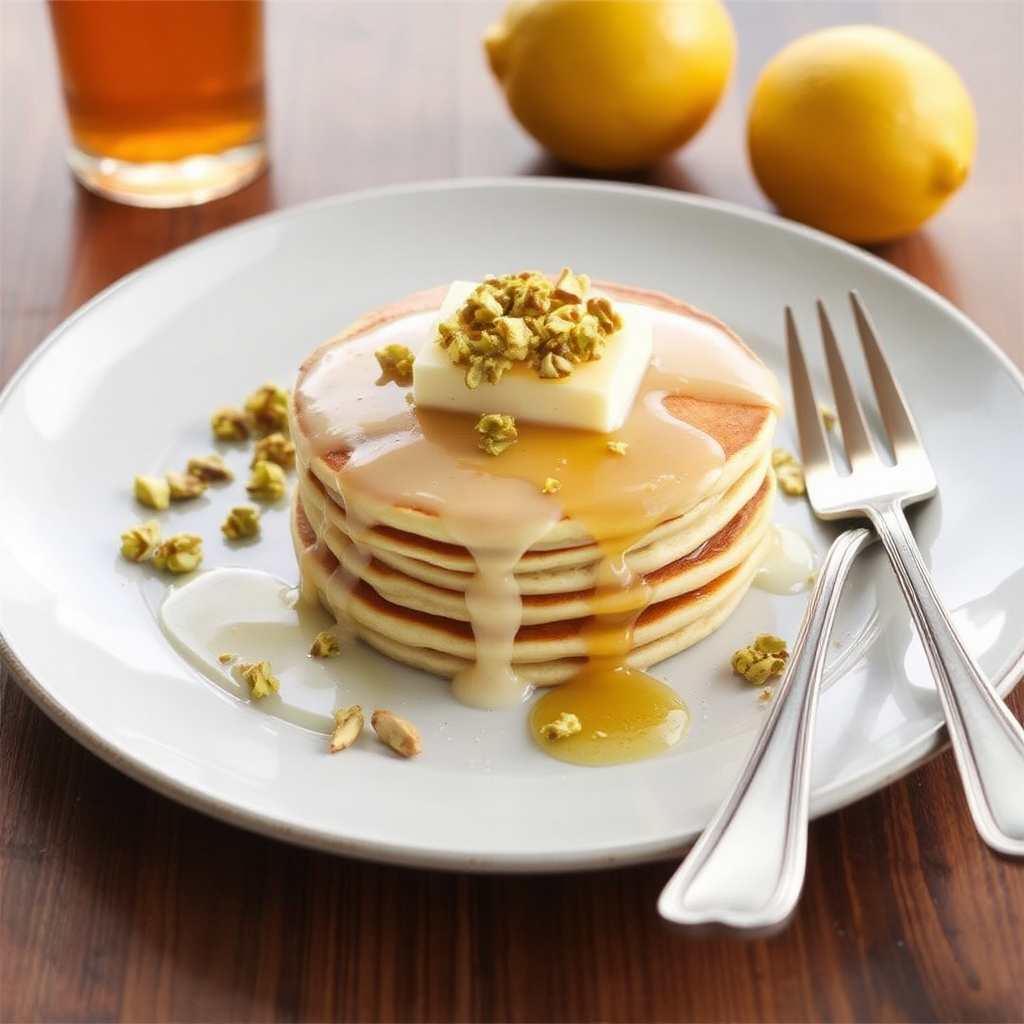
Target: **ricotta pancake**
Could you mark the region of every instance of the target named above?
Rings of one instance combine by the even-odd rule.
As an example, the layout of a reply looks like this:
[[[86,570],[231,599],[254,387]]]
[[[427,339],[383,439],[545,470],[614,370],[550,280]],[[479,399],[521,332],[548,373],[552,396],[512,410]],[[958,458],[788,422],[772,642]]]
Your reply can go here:
[[[538,420],[516,417],[517,441],[497,456],[479,448],[475,413],[417,406],[412,389],[383,374],[376,353],[391,345],[404,345],[415,355],[434,338],[446,287],[419,293],[370,313],[305,359],[292,394],[291,421],[298,473],[292,525],[304,596],[319,602],[360,639],[397,660],[452,679],[456,697],[480,707],[515,703],[531,686],[563,683],[596,662],[644,668],[693,644],[720,626],[745,593],[763,559],[775,490],[769,452],[780,400],[773,375],[731,330],[714,318],[664,294],[601,282],[593,287],[625,313],[638,308],[650,320],[651,353],[625,421],[612,432],[548,425],[538,417],[557,380],[537,382]]]

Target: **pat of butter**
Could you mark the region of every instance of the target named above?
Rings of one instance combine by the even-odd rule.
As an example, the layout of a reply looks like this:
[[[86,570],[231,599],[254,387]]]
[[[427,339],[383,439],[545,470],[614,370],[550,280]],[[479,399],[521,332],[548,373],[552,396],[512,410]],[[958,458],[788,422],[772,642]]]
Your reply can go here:
[[[644,306],[615,302],[624,326],[610,337],[600,359],[575,366],[572,374],[564,378],[540,378],[533,369],[517,363],[495,384],[483,383],[471,390],[465,383],[465,368],[453,364],[437,339],[437,323],[453,315],[477,284],[458,280],[451,285],[434,324],[413,365],[413,393],[415,405],[473,414],[500,413],[512,415],[515,419],[608,433],[621,427],[631,408],[652,355],[652,333],[650,313]]]

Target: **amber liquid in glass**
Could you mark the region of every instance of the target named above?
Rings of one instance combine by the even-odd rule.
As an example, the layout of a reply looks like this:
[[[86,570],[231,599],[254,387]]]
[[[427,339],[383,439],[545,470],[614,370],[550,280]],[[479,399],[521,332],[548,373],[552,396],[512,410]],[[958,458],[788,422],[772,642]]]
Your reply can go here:
[[[98,177],[84,184],[101,192],[115,189],[117,172],[134,177],[135,196],[113,196],[145,205],[180,205],[232,191],[259,173],[265,164],[265,100],[263,58],[263,10],[261,0],[50,0],[50,9],[73,145],[69,159],[80,180],[86,171]],[[199,198],[187,197],[199,184]]]

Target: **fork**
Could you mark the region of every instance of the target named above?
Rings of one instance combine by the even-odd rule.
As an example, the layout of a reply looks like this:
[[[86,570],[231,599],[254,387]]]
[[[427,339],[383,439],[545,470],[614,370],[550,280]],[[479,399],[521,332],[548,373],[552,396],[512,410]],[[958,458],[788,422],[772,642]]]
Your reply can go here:
[[[817,517],[828,520],[867,516],[885,549],[910,610],[934,676],[950,739],[973,820],[983,840],[993,849],[1008,856],[1024,857],[1024,730],[995,691],[965,647],[939,597],[904,514],[904,506],[934,496],[938,483],[906,402],[886,360],[866,308],[855,291],[849,294],[853,315],[893,461],[883,460],[871,437],[862,406],[852,384],[824,303],[817,300],[819,325],[836,409],[836,423],[849,467],[837,466],[810,380],[792,309],[785,310],[787,354],[794,397],[794,409],[809,501]]]
[[[770,712],[736,782],[679,867],[665,885],[658,900],[658,912],[665,921],[691,930],[739,933],[746,937],[766,937],[784,928],[795,910],[803,886],[806,857],[811,742],[818,694],[831,630],[844,582],[858,552],[875,537],[871,531],[856,526],[837,535],[821,563],[787,665],[777,687]]]

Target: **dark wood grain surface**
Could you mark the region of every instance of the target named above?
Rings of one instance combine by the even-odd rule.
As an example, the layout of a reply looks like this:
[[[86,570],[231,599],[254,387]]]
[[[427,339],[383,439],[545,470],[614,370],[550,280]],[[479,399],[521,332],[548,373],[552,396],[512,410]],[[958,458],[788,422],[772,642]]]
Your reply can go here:
[[[1001,860],[981,844],[971,827],[949,751],[882,791],[811,824],[806,891],[792,926],[774,938],[747,942],[685,937],[660,925],[653,906],[673,864],[554,876],[474,876],[359,863],[252,835],[159,797],[85,751],[30,702],[7,669],[1,669],[0,1016],[5,1021],[456,1021],[802,1021],[1019,1021],[1024,1019],[1024,865]],[[173,211],[138,210],[107,203],[75,187],[63,163],[64,124],[45,9],[39,0],[0,0],[1,57],[2,382],[63,317],[124,274],[192,239],[268,210],[366,186],[453,176],[572,174],[546,158],[512,120],[483,62],[479,37],[500,6],[491,2],[272,0],[267,11],[273,170],[243,192],[204,207]],[[731,3],[741,56],[728,96],[705,131],[681,153],[633,179],[766,208],[747,167],[742,143],[745,104],[758,69],[788,39],[823,24],[876,20],[904,29],[943,51],[962,73],[977,103],[981,138],[977,166],[966,188],[924,231],[876,251],[951,300],[1024,367],[1024,7],[1016,0],[848,3],[750,0]],[[1018,716],[1024,714],[1023,686],[1008,701]]]

